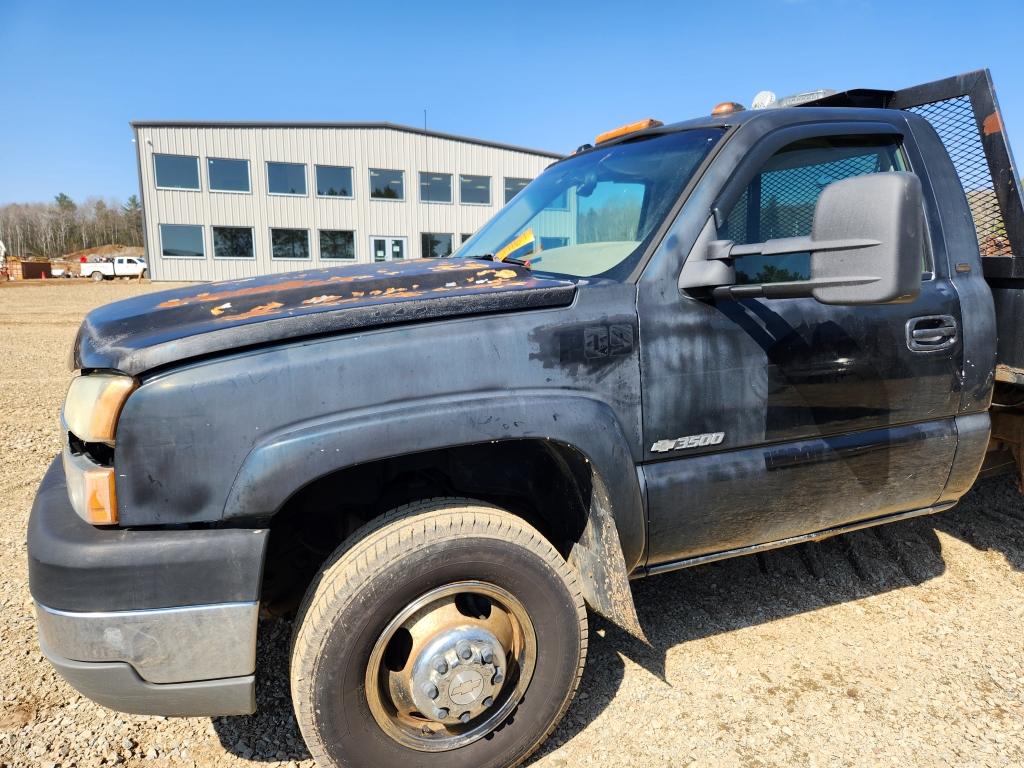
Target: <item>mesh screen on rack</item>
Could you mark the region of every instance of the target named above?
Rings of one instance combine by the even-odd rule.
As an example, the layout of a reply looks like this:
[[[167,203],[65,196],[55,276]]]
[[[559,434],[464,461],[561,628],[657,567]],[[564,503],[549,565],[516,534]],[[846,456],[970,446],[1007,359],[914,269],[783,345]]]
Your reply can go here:
[[[969,97],[959,97],[911,107],[906,110],[926,118],[937,132],[953,162],[966,195],[974,220],[981,256],[1012,256],[1011,249]]]

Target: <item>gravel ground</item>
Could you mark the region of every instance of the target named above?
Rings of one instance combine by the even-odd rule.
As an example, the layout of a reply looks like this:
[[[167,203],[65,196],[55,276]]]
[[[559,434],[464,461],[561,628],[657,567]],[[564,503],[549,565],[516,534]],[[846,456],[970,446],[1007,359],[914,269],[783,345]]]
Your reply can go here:
[[[592,616],[590,655],[581,690],[567,717],[533,762],[533,766],[848,766],[1024,765],[1024,640],[1020,637],[1024,610],[1024,505],[1009,480],[997,479],[983,483],[956,509],[943,515],[651,579],[634,584],[639,613],[653,644],[646,647]],[[7,447],[0,477],[0,607],[0,766],[176,766],[311,765],[291,714],[286,675],[287,621],[261,623],[259,713],[249,718],[177,719],[137,717],[112,713],[80,697],[45,664],[36,644],[25,564],[25,526],[35,487],[59,445],[57,414],[67,383],[66,357],[82,315],[93,306],[153,289],[148,283],[53,284],[0,286],[0,443]]]

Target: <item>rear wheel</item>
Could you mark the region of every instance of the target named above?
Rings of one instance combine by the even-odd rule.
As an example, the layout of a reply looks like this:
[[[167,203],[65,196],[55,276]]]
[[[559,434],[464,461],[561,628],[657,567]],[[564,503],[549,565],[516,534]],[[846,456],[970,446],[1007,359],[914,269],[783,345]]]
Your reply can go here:
[[[94,282],[100,282],[104,280],[104,276],[102,272],[98,271],[93,271],[90,276]]]
[[[521,762],[544,740],[566,711],[582,671],[586,652],[586,613],[577,579],[556,550],[531,525],[503,510],[465,499],[441,499],[404,506],[357,532],[333,554],[310,589],[300,610],[292,650],[291,685],[298,723],[318,765],[357,766],[401,765],[504,768]]]

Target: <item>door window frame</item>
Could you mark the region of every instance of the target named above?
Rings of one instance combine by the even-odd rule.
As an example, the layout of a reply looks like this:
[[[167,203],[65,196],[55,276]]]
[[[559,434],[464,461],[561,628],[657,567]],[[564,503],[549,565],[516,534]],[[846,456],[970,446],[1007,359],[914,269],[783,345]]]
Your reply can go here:
[[[920,176],[916,152],[910,151],[912,143],[909,130],[894,123],[867,121],[838,121],[810,123],[788,126],[771,131],[759,139],[740,161],[729,178],[714,197],[711,210],[715,228],[720,231],[724,226],[729,214],[752,181],[761,171],[767,162],[781,150],[794,143],[804,140],[817,138],[871,136],[885,135],[894,137],[899,143],[899,148],[908,171]],[[936,258],[934,246],[935,234],[930,213],[932,207],[931,188],[925,183],[924,211],[926,218],[926,248],[927,268],[922,271],[922,282],[933,279],[939,271],[945,277],[940,260]]]

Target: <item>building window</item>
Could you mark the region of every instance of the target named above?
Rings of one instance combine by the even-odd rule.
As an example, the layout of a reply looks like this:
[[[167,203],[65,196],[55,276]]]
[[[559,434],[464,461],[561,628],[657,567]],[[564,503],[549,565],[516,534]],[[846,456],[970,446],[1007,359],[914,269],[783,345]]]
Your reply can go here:
[[[403,171],[371,168],[369,171],[370,177],[371,198],[378,199],[404,200],[404,176]]]
[[[441,233],[421,233],[421,240],[422,254],[423,258],[437,258],[450,256],[453,251],[453,235]]]
[[[490,205],[491,200],[490,193],[490,177],[478,175],[460,175],[460,201],[464,204],[475,204]]]
[[[248,160],[212,158],[208,158],[208,179],[210,191],[250,192],[249,164]]]
[[[317,195],[328,197],[353,197],[352,172],[352,167],[316,165],[315,169],[316,177]]]
[[[254,259],[253,229],[248,227],[213,226],[213,236],[214,258],[223,259]]]
[[[154,154],[154,163],[157,188],[173,189],[200,190],[198,157],[192,156],[160,154]]]
[[[309,247],[308,230],[302,229],[295,229],[276,228],[271,229],[272,259],[309,259]]]
[[[269,194],[292,195],[307,195],[306,178],[306,169],[305,164],[277,162],[267,162],[268,190]]]
[[[420,201],[425,202],[436,202],[449,203],[453,202],[452,191],[452,174],[420,172],[419,176],[420,182]]]
[[[527,186],[532,179],[507,177],[504,180],[504,203],[508,204],[517,193]]]
[[[187,225],[159,224],[162,257],[173,258],[205,258],[205,253],[203,227],[199,225]]]
[[[321,230],[319,234],[320,240],[320,259],[355,260],[354,232],[350,231],[328,230]]]
[[[460,244],[463,244],[469,240],[473,235],[473,233],[461,233],[460,236]]]

